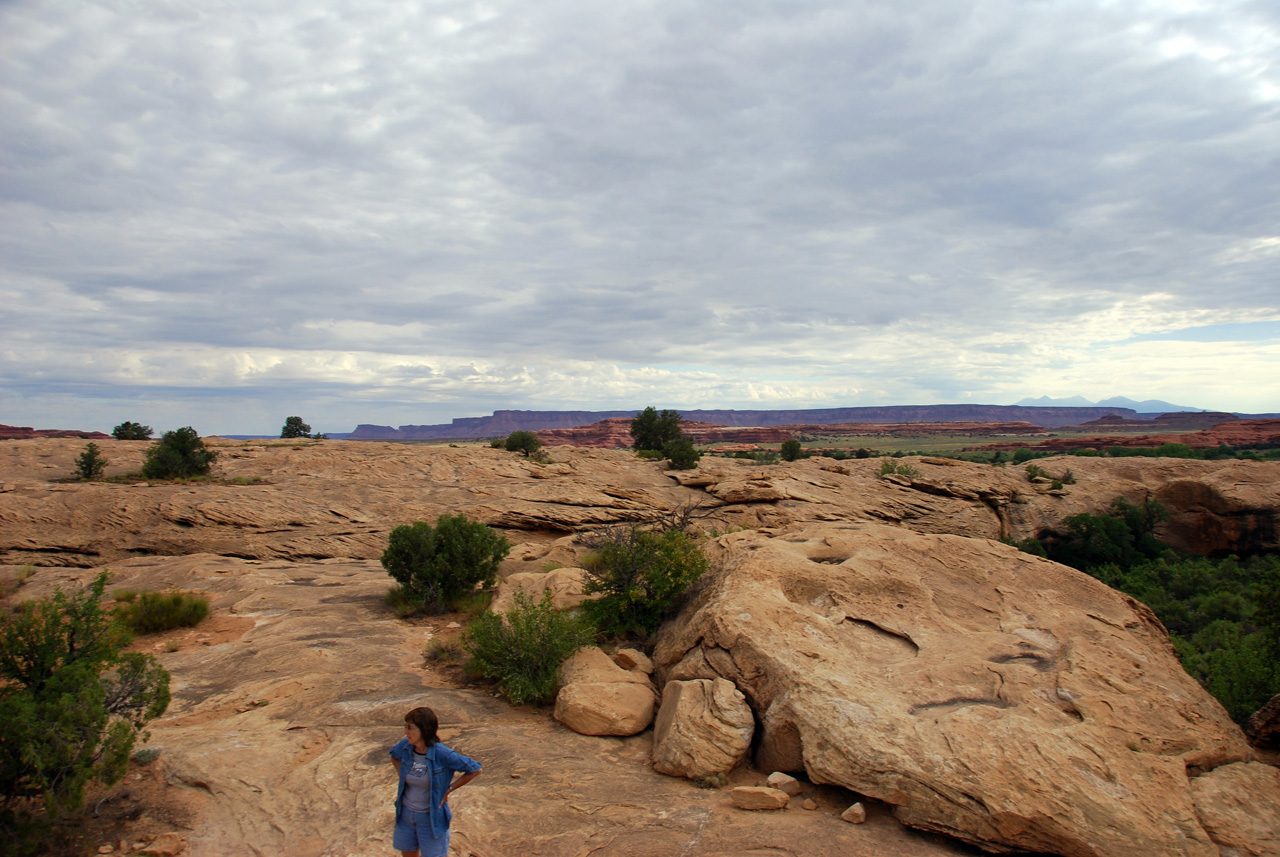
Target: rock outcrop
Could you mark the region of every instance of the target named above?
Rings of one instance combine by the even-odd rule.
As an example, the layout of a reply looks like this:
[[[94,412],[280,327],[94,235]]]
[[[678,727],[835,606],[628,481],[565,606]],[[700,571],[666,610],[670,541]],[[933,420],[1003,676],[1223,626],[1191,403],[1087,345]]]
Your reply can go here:
[[[557,449],[554,464],[540,464],[501,450],[336,441],[206,441],[220,452],[213,482],[188,485],[136,483],[62,483],[85,444],[79,440],[16,440],[0,444],[0,562],[88,567],[133,556],[208,553],[264,560],[378,559],[394,526],[459,513],[505,530],[517,544],[501,573],[542,572],[549,561],[575,566],[584,550],[566,537],[605,525],[651,518],[683,505],[701,504],[707,527],[782,526],[807,522],[880,521],[919,531],[986,538],[1039,536],[1063,528],[1063,518],[1081,512],[1102,513],[1117,495],[1136,503],[1155,497],[1174,515],[1161,533],[1178,547],[1205,553],[1280,550],[1280,462],[1075,458],[1043,459],[1035,463],[1056,475],[1071,469],[1076,481],[1059,495],[1027,481],[1025,470],[916,456],[905,460],[918,474],[880,478],[881,461],[809,459],[770,467],[733,459],[704,457],[696,470],[676,472],[622,450]],[[139,470],[147,444],[109,440],[100,443],[111,477]]]
[[[1243,736],[1215,700],[1181,669],[1164,630],[1148,609],[1083,574],[990,541],[920,534],[871,525],[818,525],[726,536],[719,539],[721,568],[677,619],[665,626],[655,655],[660,681],[726,678],[746,695],[764,729],[755,760],[761,769],[805,772],[813,783],[834,783],[889,803],[903,822],[989,848],[1039,851],[1076,857],[1120,857],[1142,842],[1148,853],[1211,856],[1218,852],[1196,811],[1187,770],[1210,770],[1251,757]],[[1255,793],[1249,801],[1280,799]]]

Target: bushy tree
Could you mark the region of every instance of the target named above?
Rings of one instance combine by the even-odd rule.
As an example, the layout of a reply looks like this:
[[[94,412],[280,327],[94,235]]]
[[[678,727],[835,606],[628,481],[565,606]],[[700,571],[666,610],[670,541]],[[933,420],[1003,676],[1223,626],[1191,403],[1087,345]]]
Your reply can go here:
[[[684,470],[696,468],[702,454],[695,447],[690,439],[682,437],[675,440],[669,441],[663,445],[662,454],[668,460],[670,469],[680,469]]]
[[[498,567],[510,550],[511,544],[506,537],[483,524],[460,514],[440,517],[434,526],[423,521],[397,527],[390,533],[388,546],[380,559],[384,567],[403,589],[404,593],[428,608],[437,608],[454,602],[474,589],[476,585],[491,586],[496,580]]]
[[[519,430],[511,433],[506,439],[504,446],[507,451],[523,453],[525,457],[538,452],[542,446],[542,442],[536,433],[532,431]]]
[[[82,479],[91,481],[101,478],[108,463],[107,459],[101,455],[97,444],[90,441],[82,453],[77,457],[75,475]]]
[[[693,537],[682,529],[655,530],[632,524],[611,527],[593,539],[593,553],[583,560],[588,576],[583,590],[588,593],[604,593],[600,599],[583,602],[582,609],[603,633],[620,635],[636,633],[647,636],[656,630],[670,609],[689,586],[707,570],[708,561]]]
[[[19,853],[31,847],[40,820],[32,815],[33,801],[42,803],[46,822],[82,806],[85,787],[92,778],[111,785],[123,776],[132,748],[147,722],[163,714],[169,702],[168,675],[149,654],[122,651],[129,641],[129,632],[100,606],[108,575],[102,572],[90,585],[69,596],[59,588],[50,599],[25,604],[14,614],[0,618],[0,842],[9,847],[4,853]]]
[[[780,454],[783,460],[790,462],[795,461],[803,457],[803,451],[800,441],[795,439],[790,439],[782,443],[780,450]]]
[[[303,421],[302,417],[298,416],[288,416],[284,424],[280,436],[282,438],[310,438],[311,426]]]
[[[113,428],[112,435],[116,440],[150,440],[153,434],[153,430],[150,426],[146,426],[132,421],[125,421]]]
[[[205,448],[204,443],[192,427],[185,427],[164,433],[159,441],[147,450],[142,470],[143,476],[149,479],[182,479],[200,475],[207,475],[217,456],[216,452]]]
[[[476,619],[463,634],[462,645],[471,657],[470,668],[486,677],[498,680],[503,695],[515,704],[530,702],[544,704],[553,700],[557,689],[558,670],[561,664],[580,648],[591,643],[594,637],[594,629],[580,617],[556,610],[549,590],[537,603],[528,594],[516,592],[514,607],[503,616],[488,611]]]
[[[676,410],[665,410],[658,412],[653,406],[649,406],[633,419],[630,426],[630,433],[634,440],[633,448],[637,450],[662,450],[665,444],[680,439],[682,435],[680,425],[682,418]]]

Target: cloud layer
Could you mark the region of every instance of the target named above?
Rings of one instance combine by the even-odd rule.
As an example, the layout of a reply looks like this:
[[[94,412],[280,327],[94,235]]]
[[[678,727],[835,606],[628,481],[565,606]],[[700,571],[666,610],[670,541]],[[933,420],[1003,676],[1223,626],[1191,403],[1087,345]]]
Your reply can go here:
[[[207,3],[118,3],[0,5],[0,323],[0,422],[99,428],[127,419],[220,432],[270,432],[295,412],[319,428],[345,432],[357,422],[432,423],[502,408],[801,407],[966,401],[1008,403],[1033,395],[1158,398],[1231,411],[1280,411],[1280,64],[1280,18],[1271,4],[1176,2],[665,2]]]

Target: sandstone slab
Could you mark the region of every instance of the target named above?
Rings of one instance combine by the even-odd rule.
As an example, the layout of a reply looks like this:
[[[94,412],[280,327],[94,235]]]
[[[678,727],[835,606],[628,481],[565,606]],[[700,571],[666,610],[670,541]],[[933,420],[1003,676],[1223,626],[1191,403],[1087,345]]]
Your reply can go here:
[[[1221,767],[1191,780],[1191,787],[1197,815],[1207,832],[1223,853],[1237,857],[1262,857],[1280,854],[1280,769],[1260,763],[1236,763]]]
[[[789,801],[789,796],[784,792],[773,788],[744,786],[732,789],[730,793],[731,801],[736,808],[747,810],[774,810],[785,809]]]

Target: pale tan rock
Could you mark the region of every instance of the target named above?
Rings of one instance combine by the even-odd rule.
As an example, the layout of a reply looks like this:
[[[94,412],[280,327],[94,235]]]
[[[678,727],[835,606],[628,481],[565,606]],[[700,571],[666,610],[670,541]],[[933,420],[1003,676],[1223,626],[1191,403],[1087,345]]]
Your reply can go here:
[[[1280,854],[1280,769],[1256,762],[1227,764],[1191,780],[1191,788],[1197,817],[1222,852],[1240,857],[1273,857]]]
[[[105,844],[98,847],[97,853],[102,854],[109,854],[114,853],[115,849],[114,845]]]
[[[554,718],[580,734],[601,736],[610,735],[621,736],[634,735],[646,729],[653,721],[657,694],[646,675],[620,668],[599,647],[586,647],[575,654],[561,668],[562,689],[557,694],[554,710]]]
[[[766,782],[769,787],[778,789],[786,793],[791,796],[796,796],[800,794],[802,787],[799,781],[795,778],[783,772],[773,772],[768,777]]]
[[[650,675],[654,672],[654,666],[652,660],[642,652],[633,648],[623,648],[616,651],[613,656],[613,660],[617,665],[626,670],[635,670]]]
[[[864,805],[860,802],[856,802],[842,812],[840,818],[844,821],[853,824],[861,824],[866,821],[867,815]]]
[[[807,797],[802,804],[802,809],[809,811],[815,811],[818,807],[817,803],[813,800]]]
[[[764,787],[743,786],[733,788],[730,793],[731,802],[737,808],[747,810],[772,810],[785,809],[789,801],[789,797],[786,793],[774,788]]]
[[[754,727],[752,713],[743,696],[728,680],[718,678],[713,680],[669,681],[663,686],[661,706],[655,723],[652,757],[655,771],[669,775],[692,778],[730,771],[739,764],[749,749]]]
[[[516,592],[521,592],[529,596],[536,602],[542,599],[544,592],[551,592],[553,604],[557,610],[568,610],[576,607],[589,598],[599,598],[599,594],[587,596],[583,591],[587,571],[580,568],[560,568],[547,572],[521,572],[510,575],[500,583],[490,608],[494,613],[506,613],[513,607]]]
[[[727,536],[718,541],[720,566],[693,601],[660,632],[654,657],[660,681],[669,675],[725,677],[743,691],[766,730],[761,742],[778,757],[793,756],[812,783],[832,783],[886,802],[905,823],[979,844],[1084,857],[1128,857],[1134,842],[1144,842],[1152,853],[1208,857],[1217,851],[1193,810],[1186,766],[1211,767],[1247,758],[1250,750],[1221,707],[1182,669],[1163,629],[1146,608],[1081,573],[989,541],[909,533],[899,529],[870,525],[818,525]]]
[[[167,832],[159,836],[141,850],[141,853],[150,857],[174,857],[186,850],[186,842],[177,832]]]

